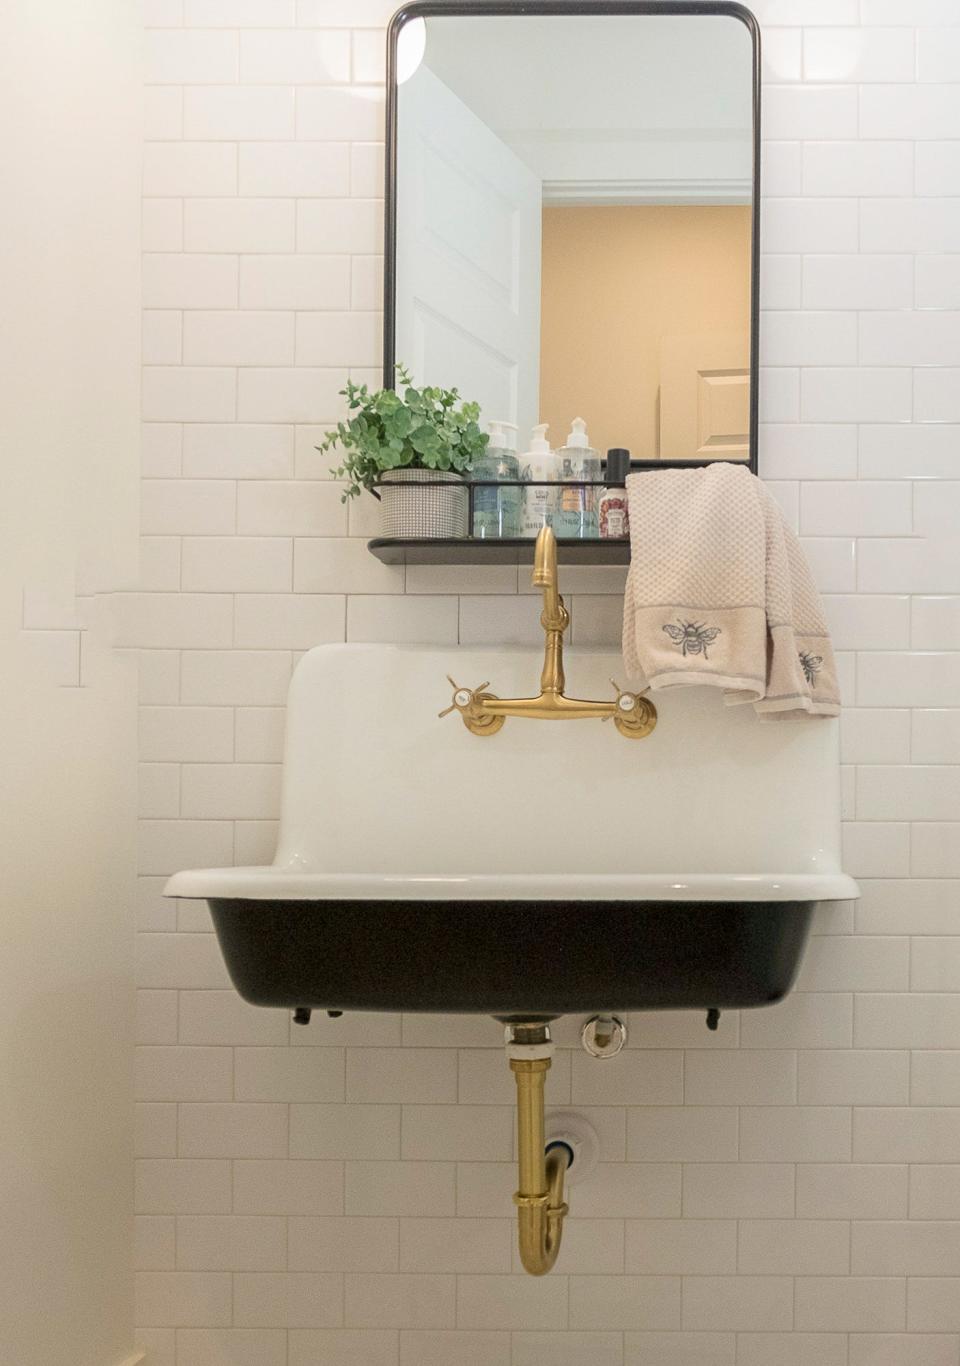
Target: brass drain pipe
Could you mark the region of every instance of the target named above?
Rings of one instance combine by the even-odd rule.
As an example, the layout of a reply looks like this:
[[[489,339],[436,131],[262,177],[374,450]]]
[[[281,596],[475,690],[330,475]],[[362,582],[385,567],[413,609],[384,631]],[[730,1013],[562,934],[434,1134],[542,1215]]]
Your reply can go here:
[[[546,1074],[550,1067],[553,1048],[546,1026],[507,1026],[507,1053],[516,1081],[518,1134],[519,1187],[513,1198],[518,1210],[518,1245],[523,1268],[531,1275],[544,1275],[552,1269],[559,1253],[564,1218],[568,1211],[564,1198],[564,1181],[571,1154],[564,1144],[545,1152],[544,1089]]]

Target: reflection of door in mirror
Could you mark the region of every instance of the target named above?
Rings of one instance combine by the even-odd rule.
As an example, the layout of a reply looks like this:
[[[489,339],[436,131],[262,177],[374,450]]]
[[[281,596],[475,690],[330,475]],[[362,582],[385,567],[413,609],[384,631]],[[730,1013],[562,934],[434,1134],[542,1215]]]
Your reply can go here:
[[[461,388],[465,398],[479,402],[486,419],[512,421],[526,431],[538,421],[541,183],[519,157],[425,66],[404,86],[404,138],[399,152],[398,273],[404,284],[397,297],[396,355],[423,383]]]
[[[418,66],[397,68],[388,183],[395,233],[388,244],[386,356],[406,363],[422,383],[454,386],[481,405],[481,422],[516,421],[522,452],[535,422],[549,423],[551,444],[560,445],[575,416],[585,419],[593,447],[628,447],[637,461],[754,458],[756,288],[756,27],[738,7],[724,3],[672,16],[625,3],[616,14],[599,14],[574,0],[559,13],[497,13],[497,0],[454,1],[426,19]],[[681,357],[669,338],[694,338]]]
[[[561,427],[573,410],[590,415],[590,432],[598,447],[625,446],[639,459],[748,458],[751,210],[746,205],[545,206],[543,217],[541,369],[541,419]],[[728,366],[743,372],[737,396],[746,402],[739,430],[742,445],[698,449],[680,418],[691,418],[696,432],[696,413],[675,411],[698,397],[696,385],[679,386],[675,349],[664,350],[666,339],[676,335],[703,339],[693,364],[706,368]],[[735,350],[717,353],[717,333],[736,336]],[[670,360],[669,377],[662,369],[666,355]]]

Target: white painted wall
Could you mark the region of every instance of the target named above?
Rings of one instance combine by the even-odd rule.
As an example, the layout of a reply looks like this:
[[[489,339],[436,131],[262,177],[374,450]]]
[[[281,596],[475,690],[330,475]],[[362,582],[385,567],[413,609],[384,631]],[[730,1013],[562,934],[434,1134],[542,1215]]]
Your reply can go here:
[[[641,1016],[620,1060],[598,1065],[580,1054],[570,1021],[548,1086],[551,1104],[586,1106],[603,1131],[603,1162],[580,1188],[558,1272],[538,1283],[512,1270],[511,1088],[490,1022],[371,1015],[291,1029],[284,1015],[245,1006],[229,988],[205,911],[160,900],[163,876],[177,867],[266,860],[273,851],[284,696],[295,654],[320,640],[398,640],[474,644],[537,640],[537,610],[514,569],[385,568],[366,552],[373,500],[344,509],[313,444],[338,413],[337,390],[349,373],[377,381],[382,35],[390,0],[152,0],[150,122],[146,159],[145,592],[127,602],[126,641],[143,649],[144,814],[141,830],[140,1322],[157,1366],[649,1366],[956,1366],[960,1360],[960,983],[960,314],[958,310],[960,11],[953,0],[761,0],[766,72],[761,469],[800,531],[825,597],[843,674],[846,868],[861,879],[863,901],[820,917],[797,992],[775,1009],[725,1017],[716,1036],[691,1016]],[[603,569],[565,573],[576,644],[618,639],[623,574]]]
[[[36,5],[23,1],[4,5],[0,20],[0,178],[4,192],[0,240],[0,433],[3,467],[0,512],[0,1300],[0,1360],[13,1366],[114,1366],[128,1359],[133,1345],[130,1211],[136,680],[133,661],[112,655],[107,642],[108,593],[135,582],[137,525],[140,49],[139,14],[123,0]]]

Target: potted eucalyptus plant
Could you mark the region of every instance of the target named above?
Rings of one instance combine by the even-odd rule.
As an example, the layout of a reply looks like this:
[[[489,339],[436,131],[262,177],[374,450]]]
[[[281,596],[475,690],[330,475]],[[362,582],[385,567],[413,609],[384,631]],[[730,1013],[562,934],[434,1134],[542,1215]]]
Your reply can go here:
[[[342,460],[333,471],[335,478],[346,480],[343,502],[368,490],[380,497],[382,535],[399,538],[431,538],[464,537],[468,534],[468,499],[463,479],[490,439],[478,426],[479,404],[461,401],[458,389],[417,388],[405,367],[397,365],[397,389],[384,388],[374,392],[349,380],[342,392],[350,415],[327,434],[317,449],[324,453],[336,448]]]

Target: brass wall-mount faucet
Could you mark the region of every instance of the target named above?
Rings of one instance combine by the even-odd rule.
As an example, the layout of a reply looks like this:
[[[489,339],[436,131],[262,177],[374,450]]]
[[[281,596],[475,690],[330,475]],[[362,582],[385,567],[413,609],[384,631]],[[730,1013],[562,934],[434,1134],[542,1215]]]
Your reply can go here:
[[[574,699],[564,696],[563,636],[570,619],[558,586],[557,546],[553,528],[543,526],[536,541],[532,584],[543,588],[543,608],[540,619],[545,633],[545,651],[539,696],[504,700],[487,691],[487,681],[472,689],[459,686],[447,675],[454,690],[451,706],[440,713],[441,718],[456,710],[469,730],[476,735],[489,736],[500,730],[508,716],[546,720],[613,719],[618,731],[629,738],[640,739],[650,734],[657,722],[656,708],[646,697],[626,691],[611,679],[616,696],[608,701]]]

